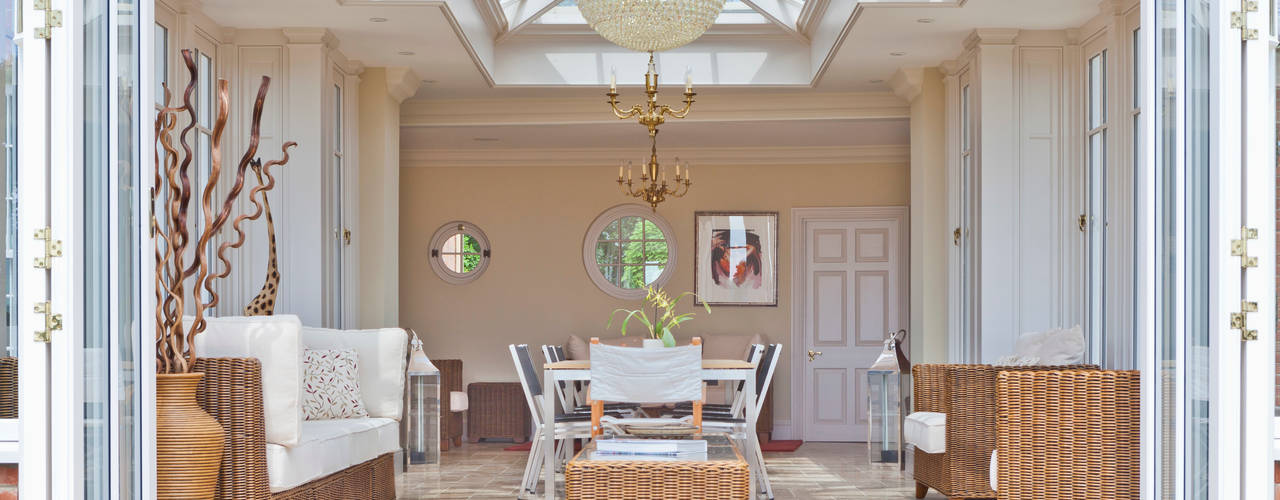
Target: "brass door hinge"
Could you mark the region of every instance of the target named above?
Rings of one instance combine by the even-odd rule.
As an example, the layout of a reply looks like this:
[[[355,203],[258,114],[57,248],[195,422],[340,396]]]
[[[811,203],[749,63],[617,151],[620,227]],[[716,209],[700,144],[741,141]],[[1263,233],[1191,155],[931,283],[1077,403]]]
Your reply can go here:
[[[1248,241],[1258,239],[1258,232],[1255,228],[1241,227],[1241,238],[1231,240],[1231,255],[1236,256],[1241,258],[1241,265],[1242,269],[1256,268],[1258,265],[1257,257],[1248,256]]]
[[[1089,218],[1087,214],[1079,214],[1077,221],[1078,228],[1081,232],[1085,232],[1088,230],[1089,222]]]
[[[44,255],[34,259],[34,266],[37,269],[51,269],[51,258],[62,256],[62,241],[51,238],[51,228],[45,227],[35,231],[34,236],[36,240],[44,242]]]
[[[953,230],[953,242],[955,246],[960,246],[960,242],[962,234],[962,229],[958,227]]]
[[[36,10],[44,11],[44,25],[35,27],[35,37],[38,39],[51,39],[51,28],[62,27],[62,11],[60,10],[51,8],[51,0],[33,0],[33,8]]]
[[[1258,29],[1248,28],[1248,13],[1254,12],[1258,12],[1258,4],[1256,0],[1241,0],[1241,10],[1231,12],[1230,17],[1230,28],[1239,30],[1242,41],[1258,40]]]
[[[1239,331],[1242,341],[1250,341],[1257,340],[1258,334],[1257,330],[1248,328],[1247,323],[1247,314],[1257,312],[1258,308],[1258,302],[1242,301],[1241,312],[1235,313],[1231,313],[1230,320],[1230,324],[1231,328]]]
[[[43,314],[44,318],[44,329],[35,332],[34,337],[36,341],[47,343],[50,341],[52,331],[62,330],[62,315],[53,313],[50,302],[46,301],[35,303],[34,312],[38,314]]]

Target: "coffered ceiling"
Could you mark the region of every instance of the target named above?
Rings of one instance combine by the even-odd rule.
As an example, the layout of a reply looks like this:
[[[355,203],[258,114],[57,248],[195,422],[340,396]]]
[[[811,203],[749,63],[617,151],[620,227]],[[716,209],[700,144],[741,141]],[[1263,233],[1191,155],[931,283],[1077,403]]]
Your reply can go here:
[[[646,56],[612,45],[585,26],[570,0],[205,0],[201,9],[221,26],[239,28],[326,27],[337,36],[343,54],[368,66],[407,66],[426,80],[418,98],[490,98],[581,95],[579,87],[607,85],[610,71],[615,69],[621,86],[641,84]],[[698,42],[657,56],[663,83],[679,83],[687,70],[701,89],[747,87],[772,90],[883,91],[889,78],[897,68],[931,66],[958,55],[965,36],[975,28],[1068,29],[1080,26],[1100,11],[1095,0],[729,0],[717,23]]]

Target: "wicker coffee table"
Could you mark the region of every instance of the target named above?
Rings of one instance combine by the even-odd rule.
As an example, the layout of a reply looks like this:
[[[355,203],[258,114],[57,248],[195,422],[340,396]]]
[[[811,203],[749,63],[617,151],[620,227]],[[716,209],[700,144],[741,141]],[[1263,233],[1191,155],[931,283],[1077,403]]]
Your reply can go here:
[[[679,499],[744,500],[749,498],[750,474],[748,465],[733,443],[723,434],[701,436],[709,443],[705,459],[618,456],[597,454],[594,440],[582,449],[565,467],[565,493],[568,500]]]

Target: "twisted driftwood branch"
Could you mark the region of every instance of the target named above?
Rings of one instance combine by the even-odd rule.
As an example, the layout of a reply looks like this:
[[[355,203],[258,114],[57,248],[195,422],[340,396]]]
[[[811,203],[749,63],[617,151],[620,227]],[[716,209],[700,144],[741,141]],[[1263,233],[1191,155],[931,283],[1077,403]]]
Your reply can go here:
[[[156,342],[157,370],[161,373],[188,373],[195,364],[194,337],[206,329],[205,312],[219,301],[213,282],[230,274],[230,263],[225,254],[226,249],[240,247],[245,239],[241,224],[244,220],[256,220],[264,210],[255,198],[274,187],[274,178],[264,186],[261,181],[260,161],[253,161],[259,144],[261,117],[270,79],[263,76],[253,108],[249,144],[236,169],[236,179],[217,210],[214,206],[214,197],[222,171],[221,142],[230,110],[228,83],[219,79],[217,87],[217,107],[211,140],[211,164],[208,178],[200,193],[200,208],[204,222],[193,237],[188,225],[188,212],[194,191],[189,175],[194,153],[187,139],[197,124],[197,112],[191,101],[198,82],[198,70],[191,51],[183,49],[182,54],[190,76],[180,107],[170,107],[171,92],[164,86],[164,102],[154,124],[156,170],[151,190],[152,232],[155,239],[156,281]],[[236,242],[224,242],[219,247],[217,257],[222,266],[220,271],[212,273],[207,251],[210,244],[231,216],[235,201],[243,190],[246,170],[252,164],[261,184],[250,191],[250,197],[255,207],[254,213],[241,215],[231,224],[237,233]],[[180,131],[176,147],[172,136],[180,113],[186,113],[189,123]],[[282,147],[283,159],[269,162],[262,169],[288,162],[288,149],[297,143],[288,142]],[[183,325],[183,315],[189,306],[194,312],[195,320],[189,325]],[[192,260],[188,265],[185,261],[188,250],[192,251]],[[163,202],[157,203],[157,196],[163,196]],[[187,279],[192,279],[191,287],[187,288]]]
[[[228,248],[239,248],[245,242],[245,235],[240,226],[246,220],[257,220],[264,211],[262,203],[258,199],[260,193],[265,200],[266,192],[273,188],[275,184],[274,178],[269,171],[272,166],[283,165],[287,163],[289,159],[288,149],[296,146],[296,142],[290,141],[282,145],[281,150],[283,156],[281,160],[272,160],[263,165],[260,160],[253,160],[250,164],[258,178],[259,185],[250,190],[249,197],[255,208],[251,214],[242,214],[233,221],[232,227],[237,236],[235,240],[223,242],[219,247],[217,254],[218,259],[222,265],[222,271],[210,277],[210,282],[215,278],[219,279],[224,278],[230,273],[230,263],[224,254]],[[264,184],[262,178],[264,172],[269,181]]]

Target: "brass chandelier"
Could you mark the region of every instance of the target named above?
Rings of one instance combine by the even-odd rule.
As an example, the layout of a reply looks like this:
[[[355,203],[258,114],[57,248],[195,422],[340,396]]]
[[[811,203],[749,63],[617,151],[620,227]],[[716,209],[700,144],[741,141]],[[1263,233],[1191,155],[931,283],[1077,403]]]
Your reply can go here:
[[[618,107],[616,83],[616,76],[611,77],[610,89],[607,95],[614,114],[619,119],[637,118],[638,123],[647,128],[651,144],[651,156],[642,166],[639,186],[634,185],[631,162],[619,166],[618,184],[623,193],[631,197],[638,198],[651,205],[653,210],[668,197],[682,197],[687,193],[691,185],[689,165],[686,161],[682,166],[677,156],[675,160],[674,184],[668,184],[665,171],[659,164],[657,153],[656,138],[659,126],[664,123],[667,116],[679,119],[684,118],[691,109],[695,95],[690,77],[686,75],[683,108],[677,111],[666,105],[657,104],[658,77],[652,51],[650,55],[645,81],[646,104],[642,105],[637,104],[626,110]]]

